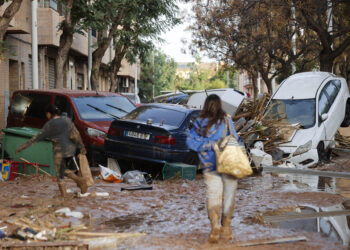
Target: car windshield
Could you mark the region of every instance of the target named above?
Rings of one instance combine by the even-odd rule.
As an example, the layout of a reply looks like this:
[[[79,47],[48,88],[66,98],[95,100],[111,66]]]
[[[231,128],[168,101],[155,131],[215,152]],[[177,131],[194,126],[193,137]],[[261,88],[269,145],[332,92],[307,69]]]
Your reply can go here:
[[[123,117],[123,119],[134,120],[145,122],[150,119],[152,120],[152,124],[161,124],[179,127],[182,123],[184,119],[186,114],[184,112],[178,111],[172,109],[168,109],[160,107],[152,106],[141,106],[133,111],[127,115]]]
[[[286,100],[279,100],[273,99],[269,105],[265,114],[265,119],[270,120],[279,120],[282,122],[287,122],[291,124],[295,124],[297,123],[301,124],[302,128],[308,128],[312,127],[315,123],[315,99]]]
[[[130,112],[136,108],[126,97],[120,96],[98,96],[88,97],[76,97],[72,98],[72,99],[76,106],[81,119],[88,121],[93,121],[112,120],[116,118],[119,118]]]

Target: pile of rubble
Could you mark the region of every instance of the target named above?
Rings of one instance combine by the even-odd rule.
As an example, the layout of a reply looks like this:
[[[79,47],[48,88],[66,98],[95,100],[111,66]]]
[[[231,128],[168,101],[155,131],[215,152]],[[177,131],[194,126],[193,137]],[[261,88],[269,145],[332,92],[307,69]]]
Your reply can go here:
[[[241,106],[234,117],[232,118],[235,123],[235,129],[245,142],[248,148],[252,147],[257,140],[263,142],[263,150],[267,153],[272,154],[276,149],[279,145],[287,142],[294,131],[299,128],[299,126],[283,122],[281,119],[276,119],[272,120],[265,117],[263,111],[267,104],[270,97],[268,95],[264,95],[264,96],[257,100],[246,100]]]

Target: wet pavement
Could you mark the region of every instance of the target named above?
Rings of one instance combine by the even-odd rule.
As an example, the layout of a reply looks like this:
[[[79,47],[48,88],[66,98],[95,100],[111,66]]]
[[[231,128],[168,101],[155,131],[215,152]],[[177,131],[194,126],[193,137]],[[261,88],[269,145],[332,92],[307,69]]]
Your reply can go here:
[[[63,202],[59,197],[57,185],[53,178],[45,177],[26,177],[7,182],[0,182],[0,227],[7,225],[7,232],[13,230],[15,226],[5,222],[24,218],[31,221],[34,225],[51,226],[63,228],[70,224],[75,225],[84,224],[89,232],[137,232],[146,233],[146,236],[129,238],[120,241],[117,249],[272,249],[286,248],[291,249],[347,249],[339,233],[332,224],[337,223],[327,217],[285,221],[277,223],[268,223],[263,219],[267,216],[310,213],[325,211],[329,208],[336,206],[341,210],[343,201],[350,199],[350,179],[333,178],[284,174],[263,174],[240,180],[236,200],[234,215],[231,226],[236,238],[229,243],[210,244],[206,242],[210,229],[205,200],[205,187],[202,175],[197,175],[197,179],[193,181],[181,180],[154,181],[152,190],[120,191],[125,184],[111,184],[97,179],[95,185],[88,190],[93,194],[87,197],[77,198],[72,194]],[[249,247],[238,247],[241,243],[298,236],[306,236],[308,241],[267,245],[261,245]],[[72,210],[82,212],[85,216],[81,219],[58,215],[54,213],[59,208],[68,207]],[[93,192],[109,192],[109,197],[94,196]],[[68,188],[74,191],[79,191],[73,182],[68,181]],[[332,163],[320,167],[332,171]],[[346,216],[338,216],[342,221],[346,221]],[[344,235],[350,236],[350,232],[345,230]],[[10,240],[2,239],[0,244]]]

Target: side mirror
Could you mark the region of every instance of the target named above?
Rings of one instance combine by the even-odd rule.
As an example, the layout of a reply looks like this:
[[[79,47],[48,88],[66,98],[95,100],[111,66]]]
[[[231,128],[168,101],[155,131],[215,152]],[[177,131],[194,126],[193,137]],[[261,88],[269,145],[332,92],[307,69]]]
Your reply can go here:
[[[328,119],[328,115],[329,114],[325,113],[321,115],[321,120],[322,122]]]

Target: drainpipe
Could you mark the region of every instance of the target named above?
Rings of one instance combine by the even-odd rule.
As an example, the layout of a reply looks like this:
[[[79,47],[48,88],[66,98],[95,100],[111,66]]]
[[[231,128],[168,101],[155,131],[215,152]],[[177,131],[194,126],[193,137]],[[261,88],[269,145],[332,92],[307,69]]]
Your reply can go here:
[[[37,0],[32,0],[32,75],[33,85],[33,89],[37,89],[39,88],[38,81],[38,50],[37,31],[37,10],[38,4]]]

